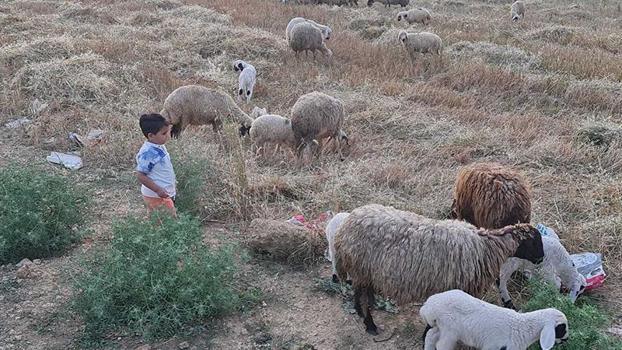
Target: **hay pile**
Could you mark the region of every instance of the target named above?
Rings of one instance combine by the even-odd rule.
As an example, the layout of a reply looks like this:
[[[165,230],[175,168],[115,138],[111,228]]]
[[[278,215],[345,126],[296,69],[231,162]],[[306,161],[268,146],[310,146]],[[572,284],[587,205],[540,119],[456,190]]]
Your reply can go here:
[[[256,253],[269,255],[271,259],[293,265],[297,266],[313,264],[319,260],[323,255],[326,248],[326,243],[322,235],[301,226],[297,226],[281,220],[258,219],[254,219],[251,223],[249,228],[250,238],[248,242],[249,247]]]

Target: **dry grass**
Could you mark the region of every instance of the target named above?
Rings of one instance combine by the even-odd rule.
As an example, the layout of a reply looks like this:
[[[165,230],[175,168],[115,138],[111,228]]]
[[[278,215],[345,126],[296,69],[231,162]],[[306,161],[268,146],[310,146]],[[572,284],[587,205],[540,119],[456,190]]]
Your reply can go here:
[[[246,141],[241,144],[202,127],[190,127],[181,139],[170,141],[172,157],[190,155],[204,158],[218,168],[220,192],[210,189],[201,194],[212,218],[237,222],[244,218],[285,219],[300,212],[311,218],[326,210],[348,210],[372,202],[391,205],[433,217],[444,217],[451,202],[451,190],[458,167],[476,161],[495,161],[514,165],[527,174],[534,186],[534,220],[554,226],[570,251],[598,251],[604,253],[607,271],[613,272],[602,295],[603,304],[611,303],[618,314],[622,306],[613,303],[622,284],[616,273],[622,266],[622,230],[621,205],[622,141],[618,130],[622,117],[622,67],[619,10],[613,2],[591,2],[575,7],[567,0],[530,4],[526,19],[515,24],[509,20],[509,3],[498,1],[474,2],[427,0],[420,4],[430,9],[434,19],[426,29],[442,36],[445,46],[443,61],[427,56],[412,63],[396,39],[399,30],[423,31],[423,26],[407,26],[394,20],[396,8],[340,7],[285,5],[276,0],[152,0],[40,2],[19,0],[0,3],[0,123],[23,116],[34,119],[25,137],[11,141],[15,147],[33,146],[38,150],[68,151],[67,132],[86,134],[91,127],[106,130],[106,142],[84,151],[85,173],[120,172],[130,177],[134,155],[143,140],[136,121],[141,113],[159,110],[166,95],[180,85],[196,83],[234,93],[238,80],[230,61],[243,58],[258,67],[259,80],[252,103],[240,105],[247,113],[256,105],[287,117],[298,96],[317,89],[342,99],[348,112],[345,127],[352,145],[344,163],[330,152],[308,167],[297,167],[286,152],[267,160],[253,158]],[[331,60],[296,59],[283,38],[287,21],[297,15],[330,24],[334,34],[328,43],[334,54]],[[106,188],[140,207],[137,187],[130,182]],[[589,141],[603,139],[606,146]]]

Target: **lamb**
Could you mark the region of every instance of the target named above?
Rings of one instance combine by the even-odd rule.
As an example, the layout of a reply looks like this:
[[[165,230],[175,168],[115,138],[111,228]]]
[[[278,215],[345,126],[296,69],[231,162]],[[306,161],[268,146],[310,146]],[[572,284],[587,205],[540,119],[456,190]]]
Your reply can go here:
[[[524,18],[525,11],[525,7],[524,2],[519,0],[520,1],[515,1],[511,6],[511,15],[512,21],[516,21],[520,19]]]
[[[314,59],[316,56],[316,50],[318,50],[324,54],[329,59],[332,55],[332,51],[326,47],[324,40],[324,36],[321,30],[314,25],[308,22],[302,22],[294,25],[291,30],[288,40],[289,45],[295,53],[297,59],[299,51],[305,51],[305,54],[308,55],[308,50],[312,51]]]
[[[332,264],[332,281],[337,284],[339,281],[337,273],[336,265],[334,257],[335,257],[335,236],[337,231],[344,221],[350,214],[346,212],[341,212],[332,217],[325,229],[326,238],[328,243],[328,248],[327,250],[328,254],[327,258]]]
[[[513,272],[517,270],[530,271],[530,272],[535,270],[540,273],[545,280],[553,284],[559,289],[562,285],[570,290],[569,295],[573,303],[584,290],[587,285],[585,277],[578,272],[569,254],[557,238],[550,236],[542,236],[544,255],[543,263],[536,268],[533,264],[527,261],[515,258],[510,258],[501,266],[500,276],[498,285],[502,302],[505,307],[515,309],[507,288],[507,282],[511,277]]]
[[[320,24],[312,20],[301,17],[293,17],[289,22],[286,28],[286,39],[289,43],[289,36],[290,38],[292,28],[297,24],[306,22],[311,24],[318,28],[322,32],[323,40],[329,40],[332,34],[332,31],[330,27]]]
[[[256,70],[254,66],[245,62],[241,60],[235,60],[234,63],[234,70],[240,72],[239,79],[238,96],[238,100],[242,100],[241,99],[244,94],[247,104],[252,97],[254,86],[256,82]]]
[[[441,56],[443,46],[442,39],[438,35],[428,32],[412,33],[408,33],[405,31],[401,31],[398,35],[398,39],[408,52],[412,60],[416,60],[416,53],[432,53]]]
[[[466,221],[476,226],[491,229],[497,229],[511,224],[522,223],[529,223],[531,216],[531,199],[530,186],[520,174],[509,168],[496,163],[476,163],[460,169],[455,183],[453,195],[452,212],[452,218]]]
[[[485,302],[457,289],[447,291],[430,296],[420,309],[420,315],[427,325],[424,335],[424,350],[443,350],[454,349],[458,341],[465,345],[479,349],[502,349],[525,350],[532,344],[539,340],[541,348],[547,350],[552,348],[557,343],[565,342],[569,337],[569,330],[567,318],[561,311],[553,308],[542,309],[526,313],[520,313]]]
[[[387,297],[394,298],[399,304],[420,301],[434,294],[451,289],[458,288],[478,297],[497,279],[502,263],[511,256],[527,259],[535,263],[540,263],[544,255],[539,231],[531,225],[523,224],[509,226],[496,230],[479,229],[469,223],[453,220],[437,220],[423,217],[417,214],[375,204],[354,209],[336,233],[335,246],[335,257],[338,276],[342,280],[348,272],[351,277],[355,294],[355,308],[364,321],[367,333],[378,334],[371,315],[375,291],[380,290]],[[366,306],[361,306],[361,295],[366,295]]]
[[[368,0],[367,4],[370,8],[372,6],[374,2],[378,2],[382,3],[386,6],[384,7],[389,7],[392,5],[399,5],[403,7],[407,6],[409,4],[409,0]]]
[[[185,128],[189,125],[200,125],[211,124],[215,132],[219,132],[222,128],[222,123],[224,118],[231,117],[241,125],[241,130],[248,130],[253,120],[237,106],[234,100],[229,95],[222,91],[217,89],[213,90],[199,85],[187,85],[179,87],[175,90],[165,99],[163,107],[160,113],[163,116],[173,125],[171,133],[173,137],[178,137]]]
[[[278,149],[279,145],[286,145],[291,147],[295,147],[296,143],[290,119],[278,115],[270,114],[264,114],[257,117],[252,123],[249,133],[254,146],[257,147],[256,153],[259,154],[260,151],[264,150],[267,143],[276,143],[275,154]]]
[[[410,24],[417,23],[421,23],[425,25],[429,24],[431,20],[431,16],[428,10],[424,8],[416,8],[406,11],[402,11],[398,13],[397,18],[398,21],[401,21],[402,18]]]
[[[348,139],[342,129],[345,118],[345,108],[342,102],[335,98],[320,92],[315,91],[304,95],[299,98],[291,109],[292,128],[297,144],[298,156],[302,155],[306,150],[310,150],[324,138],[331,137],[337,141],[337,149],[340,159],[343,160],[341,142]]]

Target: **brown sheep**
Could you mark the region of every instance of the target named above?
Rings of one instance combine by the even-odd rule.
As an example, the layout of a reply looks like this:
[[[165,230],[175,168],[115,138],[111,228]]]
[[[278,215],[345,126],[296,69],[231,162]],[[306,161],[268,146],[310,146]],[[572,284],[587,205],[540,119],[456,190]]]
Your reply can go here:
[[[478,227],[490,229],[495,229],[518,223],[529,223],[531,215],[531,190],[529,185],[522,175],[509,168],[496,163],[475,163],[460,170],[455,183],[452,208],[452,218],[466,221]]]

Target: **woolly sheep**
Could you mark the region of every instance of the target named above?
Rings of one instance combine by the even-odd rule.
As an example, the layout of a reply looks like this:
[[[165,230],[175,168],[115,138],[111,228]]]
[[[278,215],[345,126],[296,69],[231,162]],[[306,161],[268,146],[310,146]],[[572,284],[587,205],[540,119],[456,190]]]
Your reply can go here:
[[[347,137],[341,129],[345,119],[345,108],[342,102],[335,98],[320,92],[315,91],[304,95],[299,98],[291,109],[291,114],[292,128],[297,144],[298,156],[302,155],[305,150],[310,150],[323,139],[329,137],[333,137],[337,142],[337,148],[340,159],[343,160],[341,146],[341,142]]]
[[[350,214],[346,212],[341,212],[332,217],[325,229],[326,238],[328,243],[328,254],[327,258],[332,264],[332,281],[335,283],[339,282],[337,274],[336,264],[334,259],[335,255],[335,236],[337,231],[344,221]]]
[[[244,61],[240,60],[236,60],[234,63],[234,70],[240,72],[239,77],[238,100],[241,100],[242,96],[245,96],[247,104],[252,97],[254,86],[256,82],[256,70],[254,66]]]
[[[397,16],[397,20],[400,21],[403,19],[410,24],[417,23],[421,23],[425,25],[429,24],[431,20],[431,16],[428,10],[424,8],[415,8],[413,9],[399,12]]]
[[[511,6],[511,15],[512,21],[516,21],[520,19],[524,18],[525,10],[525,6],[523,1],[515,1]]]
[[[173,125],[171,135],[177,138],[188,125],[200,125],[211,124],[215,132],[219,132],[222,127],[222,122],[224,118],[231,117],[237,122],[241,124],[241,129],[249,129],[252,122],[252,119],[238,107],[233,99],[227,94],[219,89],[214,90],[198,85],[188,85],[179,87],[175,90],[165,99],[163,107],[160,113]]]
[[[371,315],[371,308],[374,302],[374,291],[381,290],[386,297],[394,298],[398,303],[421,301],[433,294],[452,289],[458,288],[478,297],[497,279],[502,264],[511,256],[526,259],[535,263],[540,263],[544,255],[539,231],[531,225],[523,224],[509,226],[496,230],[483,230],[463,221],[430,219],[417,214],[375,204],[354,209],[336,233],[335,246],[335,257],[338,276],[342,280],[347,272],[351,277],[355,294],[355,308],[364,321],[367,333],[378,334]],[[364,293],[366,305],[362,308],[361,297]]]
[[[509,168],[496,163],[475,163],[460,169],[456,179],[453,194],[452,217],[459,220],[464,220],[478,227],[493,229],[516,223],[529,223],[531,215],[531,197],[529,184],[520,174]]]
[[[368,0],[367,4],[370,8],[372,6],[374,2],[378,2],[382,3],[386,6],[384,7],[389,7],[392,5],[399,5],[402,7],[404,7],[408,5],[410,0]]]
[[[261,150],[264,150],[266,143],[274,143],[277,147],[275,153],[278,149],[279,145],[286,145],[291,147],[295,147],[296,143],[292,129],[292,124],[290,119],[278,115],[270,114],[265,114],[256,118],[252,123],[249,133],[254,146],[257,147],[256,153],[258,154]]]
[[[318,28],[322,32],[322,36],[324,40],[329,40],[332,34],[332,31],[330,27],[320,24],[312,20],[301,17],[293,17],[289,22],[286,28],[286,39],[289,43],[289,39],[291,32],[292,28],[297,24],[306,22],[311,24]]]
[[[330,58],[332,55],[332,51],[325,46],[322,31],[312,24],[307,22],[302,22],[296,24],[292,27],[288,41],[289,46],[295,53],[297,58],[300,51],[304,51],[307,56],[309,50],[313,53],[313,57],[316,58],[316,51],[322,52],[326,57]]]
[[[584,290],[587,285],[585,277],[578,271],[569,254],[558,239],[548,236],[542,236],[544,255],[544,260],[538,267],[527,261],[515,258],[510,258],[501,266],[500,276],[498,285],[502,302],[505,307],[515,309],[507,288],[507,282],[511,277],[513,272],[517,270],[527,271],[540,273],[545,280],[553,284],[559,289],[562,285],[570,290],[569,295],[573,303]]]
[[[420,315],[427,324],[424,334],[424,350],[445,350],[454,349],[458,341],[469,347],[486,350],[490,349],[525,350],[532,344],[539,340],[540,347],[546,350],[550,349],[557,343],[562,343],[569,338],[568,322],[565,315],[557,309],[549,308],[526,313],[520,313],[485,302],[457,289],[430,296],[420,309]]]
[[[416,57],[416,53],[431,53],[439,55],[442,55],[443,44],[441,39],[438,35],[428,32],[412,33],[408,33],[405,31],[401,31],[398,35],[398,39],[408,52],[413,61]]]

